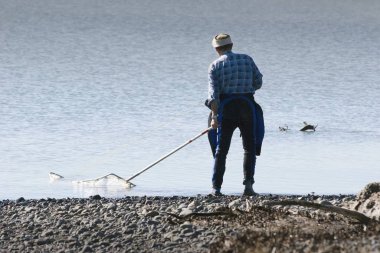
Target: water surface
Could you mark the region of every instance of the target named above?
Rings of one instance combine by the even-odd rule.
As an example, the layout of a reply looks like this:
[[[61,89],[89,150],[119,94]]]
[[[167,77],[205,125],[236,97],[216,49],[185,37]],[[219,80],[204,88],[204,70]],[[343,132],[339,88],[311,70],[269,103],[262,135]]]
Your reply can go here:
[[[256,100],[263,106],[267,130],[262,155],[257,162],[255,190],[260,193],[356,193],[367,183],[380,180],[379,158],[380,140],[379,72],[380,58],[380,1],[310,1],[293,0],[247,1],[140,1],[50,1],[0,0],[0,199],[55,197],[84,197],[98,193],[104,196],[119,197],[126,195],[186,195],[205,194],[210,191],[212,158],[206,138],[200,139],[135,179],[136,187],[128,191],[119,187],[77,187],[69,182],[49,183],[48,172],[54,171],[70,179],[96,178],[112,172],[125,177],[130,176],[206,128],[208,109],[202,104],[207,95],[207,67],[217,57],[211,46],[211,37],[220,32],[229,32],[234,40],[234,50],[252,55],[264,76],[264,86],[256,95]],[[228,158],[223,190],[227,194],[240,194],[242,190],[242,152],[238,129],[235,134]],[[299,132],[304,120],[319,125],[315,133]],[[277,130],[286,123],[291,130],[285,133]]]

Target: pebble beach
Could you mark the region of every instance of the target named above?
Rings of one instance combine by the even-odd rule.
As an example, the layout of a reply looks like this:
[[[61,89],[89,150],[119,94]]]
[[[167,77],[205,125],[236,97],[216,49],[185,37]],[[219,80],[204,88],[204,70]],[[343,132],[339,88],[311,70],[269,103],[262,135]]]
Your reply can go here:
[[[380,189],[379,184],[372,184],[357,195],[307,196],[261,195],[251,197],[237,196],[229,196],[215,197],[210,195],[189,197],[174,196],[170,197],[126,197],[118,199],[103,198],[98,195],[83,199],[51,199],[27,200],[23,198],[0,201],[0,252],[272,252],[380,252]],[[283,201],[292,200],[316,203],[325,206],[336,206],[360,212],[370,218],[370,222],[363,223],[351,217],[332,212],[301,206],[267,205],[272,201]]]

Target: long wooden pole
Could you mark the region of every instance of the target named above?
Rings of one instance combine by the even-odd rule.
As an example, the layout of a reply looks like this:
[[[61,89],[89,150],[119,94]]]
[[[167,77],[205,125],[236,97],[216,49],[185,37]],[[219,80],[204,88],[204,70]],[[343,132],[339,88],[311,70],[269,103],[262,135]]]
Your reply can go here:
[[[202,136],[208,132],[213,128],[211,126],[196,136],[189,140],[185,143],[178,147],[173,150],[156,161],[146,167],[126,180],[128,182],[138,176],[152,167],[168,157],[184,147],[191,143],[195,140]]]

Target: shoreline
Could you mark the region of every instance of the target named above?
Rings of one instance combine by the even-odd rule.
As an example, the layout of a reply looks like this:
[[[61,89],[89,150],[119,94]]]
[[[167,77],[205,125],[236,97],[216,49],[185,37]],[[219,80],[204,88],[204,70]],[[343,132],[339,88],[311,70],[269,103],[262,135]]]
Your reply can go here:
[[[252,197],[230,196],[215,197],[211,195],[186,197],[176,196],[169,197],[157,196],[129,196],[122,198],[103,198],[98,195],[85,198],[43,199],[26,200],[21,198],[15,201],[7,200],[0,201],[0,252],[16,251],[39,252],[43,251],[56,252],[313,252],[317,251],[324,252],[380,252],[380,216],[376,215],[380,208],[380,191],[368,193],[363,191],[357,195],[261,195]],[[328,206],[333,206],[360,211],[370,217],[369,209],[374,214],[370,223],[364,224],[352,218],[332,212],[301,206],[269,206],[270,201],[283,201],[285,200],[303,201]],[[361,207],[369,212],[364,212]]]
[[[160,198],[164,199],[173,198],[193,198],[216,197],[209,194],[200,194],[178,195],[126,195],[118,197],[113,197],[103,196],[100,194],[96,194],[86,197],[75,197],[77,196],[69,197],[35,197],[37,198],[31,197],[32,198],[22,197],[23,196],[13,199],[5,198],[0,200],[0,205],[3,201],[4,203],[13,202],[36,201],[48,201],[71,200],[84,200],[98,198],[112,200],[118,200],[132,198]],[[266,197],[279,197],[300,198],[304,199],[307,198],[311,198],[318,199],[316,198],[336,199],[348,197],[351,198],[355,198],[356,194],[355,193],[329,194],[298,194],[286,193],[282,194],[278,193],[257,193],[256,197],[257,196]],[[224,194],[224,192],[222,197],[231,197],[248,198],[250,197],[244,196],[240,193]]]

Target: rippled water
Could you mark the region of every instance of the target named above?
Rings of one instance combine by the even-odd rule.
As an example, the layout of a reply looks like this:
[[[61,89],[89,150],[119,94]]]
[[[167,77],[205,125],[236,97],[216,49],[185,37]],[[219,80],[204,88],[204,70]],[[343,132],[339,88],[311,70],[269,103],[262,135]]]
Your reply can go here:
[[[265,77],[263,87],[255,96],[264,109],[267,130],[262,155],[257,162],[255,190],[261,193],[355,193],[367,183],[380,180],[379,156],[380,144],[379,118],[380,76],[380,1],[355,1],[338,0],[328,1],[274,0],[264,1],[146,1],[104,1],[84,0],[52,1],[0,0],[0,198],[82,197],[98,193],[104,196],[117,197],[128,195],[182,195],[207,194],[210,189],[212,158],[207,139],[203,137],[132,181],[138,186],[128,191],[121,187],[79,187],[68,180],[58,183],[49,183],[48,172],[53,171],[71,179],[95,178],[112,172],[127,178],[206,128],[208,111],[203,102],[207,95],[207,67],[217,56],[209,44],[213,35],[222,31],[232,34],[235,51],[251,54]],[[240,194],[242,190],[242,153],[241,142],[237,129],[228,159],[223,192],[231,194]],[[303,125],[302,121],[318,124],[316,133],[305,133],[298,131]],[[291,130],[285,133],[277,130],[286,123]]]

